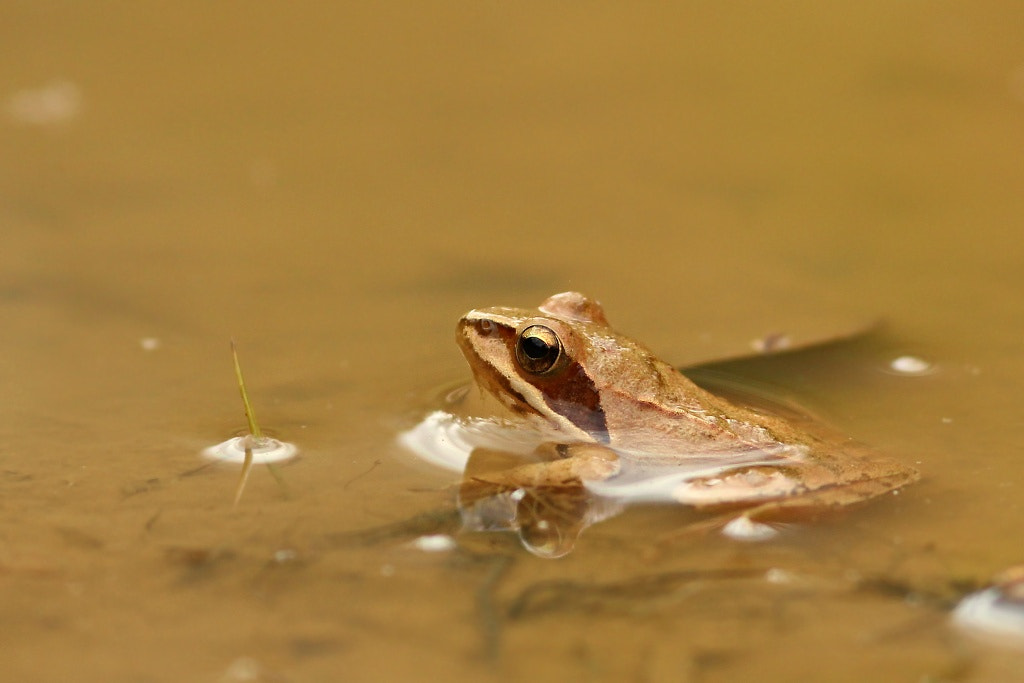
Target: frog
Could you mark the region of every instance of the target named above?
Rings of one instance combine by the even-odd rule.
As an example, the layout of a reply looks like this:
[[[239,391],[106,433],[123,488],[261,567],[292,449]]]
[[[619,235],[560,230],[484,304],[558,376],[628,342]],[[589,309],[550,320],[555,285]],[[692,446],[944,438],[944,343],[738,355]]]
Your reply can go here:
[[[501,411],[502,417],[458,417],[442,412],[434,414],[434,427],[447,426],[446,440],[463,442],[465,457],[458,501],[466,526],[477,529],[517,529],[525,546],[539,556],[556,557],[569,553],[581,531],[637,502],[674,502],[712,515],[690,529],[719,528],[728,536],[755,541],[776,535],[772,521],[809,518],[895,492],[920,478],[915,468],[883,456],[800,413],[771,412],[744,405],[704,388],[639,342],[612,328],[599,301],[570,290],[550,296],[535,309],[496,307],[473,309],[458,319],[455,337],[482,395]]]

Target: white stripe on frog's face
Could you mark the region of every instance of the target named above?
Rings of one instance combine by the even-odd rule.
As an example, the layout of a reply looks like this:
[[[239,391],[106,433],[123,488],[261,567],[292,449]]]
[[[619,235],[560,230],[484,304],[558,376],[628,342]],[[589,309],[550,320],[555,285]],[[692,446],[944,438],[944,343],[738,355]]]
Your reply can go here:
[[[573,439],[589,441],[595,440],[588,433],[552,407],[544,393],[521,371],[516,356],[515,348],[520,329],[534,318],[528,311],[506,308],[473,309],[459,321],[457,340],[472,369],[475,380],[513,411],[521,413],[533,413],[544,418],[561,433]]]

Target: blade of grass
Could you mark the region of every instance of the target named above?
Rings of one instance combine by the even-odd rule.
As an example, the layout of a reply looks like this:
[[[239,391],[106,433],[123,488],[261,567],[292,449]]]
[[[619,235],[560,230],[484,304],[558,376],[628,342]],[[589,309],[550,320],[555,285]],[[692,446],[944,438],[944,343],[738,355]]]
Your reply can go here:
[[[250,432],[257,444],[264,439],[248,397],[238,357],[235,340],[231,339],[231,347],[234,364],[234,368]],[[247,459],[251,454],[247,449]]]

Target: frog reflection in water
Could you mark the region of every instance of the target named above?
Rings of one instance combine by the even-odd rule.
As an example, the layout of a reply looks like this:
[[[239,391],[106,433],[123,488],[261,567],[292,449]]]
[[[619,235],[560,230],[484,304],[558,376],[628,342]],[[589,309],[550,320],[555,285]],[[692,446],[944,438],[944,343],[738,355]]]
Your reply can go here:
[[[528,550],[553,558],[570,552],[579,533],[591,524],[619,512],[628,501],[671,501],[710,511],[731,511],[711,521],[730,535],[754,539],[775,533],[765,522],[781,518],[813,516],[818,511],[852,504],[893,491],[919,477],[914,469],[876,456],[863,447],[800,420],[792,420],[742,407],[703,389],[635,341],[612,330],[599,303],[574,291],[548,297],[537,310],[495,307],[470,311],[457,324],[457,339],[478,384],[507,408],[509,418],[461,418],[435,412],[432,424],[447,432],[441,440],[467,444],[459,502],[465,524],[470,529],[516,529]]]

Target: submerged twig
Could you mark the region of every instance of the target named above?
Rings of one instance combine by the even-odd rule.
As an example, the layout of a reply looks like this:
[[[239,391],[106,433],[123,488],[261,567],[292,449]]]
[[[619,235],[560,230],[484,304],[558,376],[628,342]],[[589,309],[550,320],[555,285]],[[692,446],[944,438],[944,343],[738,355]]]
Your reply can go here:
[[[510,619],[520,619],[547,613],[574,609],[593,610],[609,609],[617,606],[629,609],[640,602],[663,599],[686,587],[705,581],[738,580],[756,578],[765,575],[765,568],[743,568],[701,569],[672,571],[659,574],[640,576],[610,583],[597,584],[566,580],[541,581],[526,587],[508,605],[508,615]]]
[[[452,506],[428,511],[403,520],[365,529],[330,534],[328,538],[331,544],[344,547],[355,546],[369,546],[381,543],[414,538],[419,536],[443,533],[454,533],[459,527],[461,520],[459,509]]]
[[[281,490],[282,496],[286,499],[290,499],[291,497],[290,491],[284,479],[274,464],[270,463],[266,463],[265,466]]]
[[[503,614],[495,598],[495,589],[512,562],[512,556],[499,556],[494,559],[489,571],[476,591],[476,604],[483,641],[483,649],[485,657],[489,660],[495,660],[500,653],[500,640]]]
[[[250,473],[252,468],[253,458],[251,445],[246,444],[245,453],[245,457],[240,474],[240,477],[236,489],[233,506],[237,506],[241,498]],[[236,360],[236,368],[237,366],[237,358]]]
[[[380,465],[382,461],[378,459],[373,462],[373,463],[368,469],[361,473],[353,477],[343,484],[342,490],[348,490],[349,486],[354,482],[370,474],[374,469]]]

